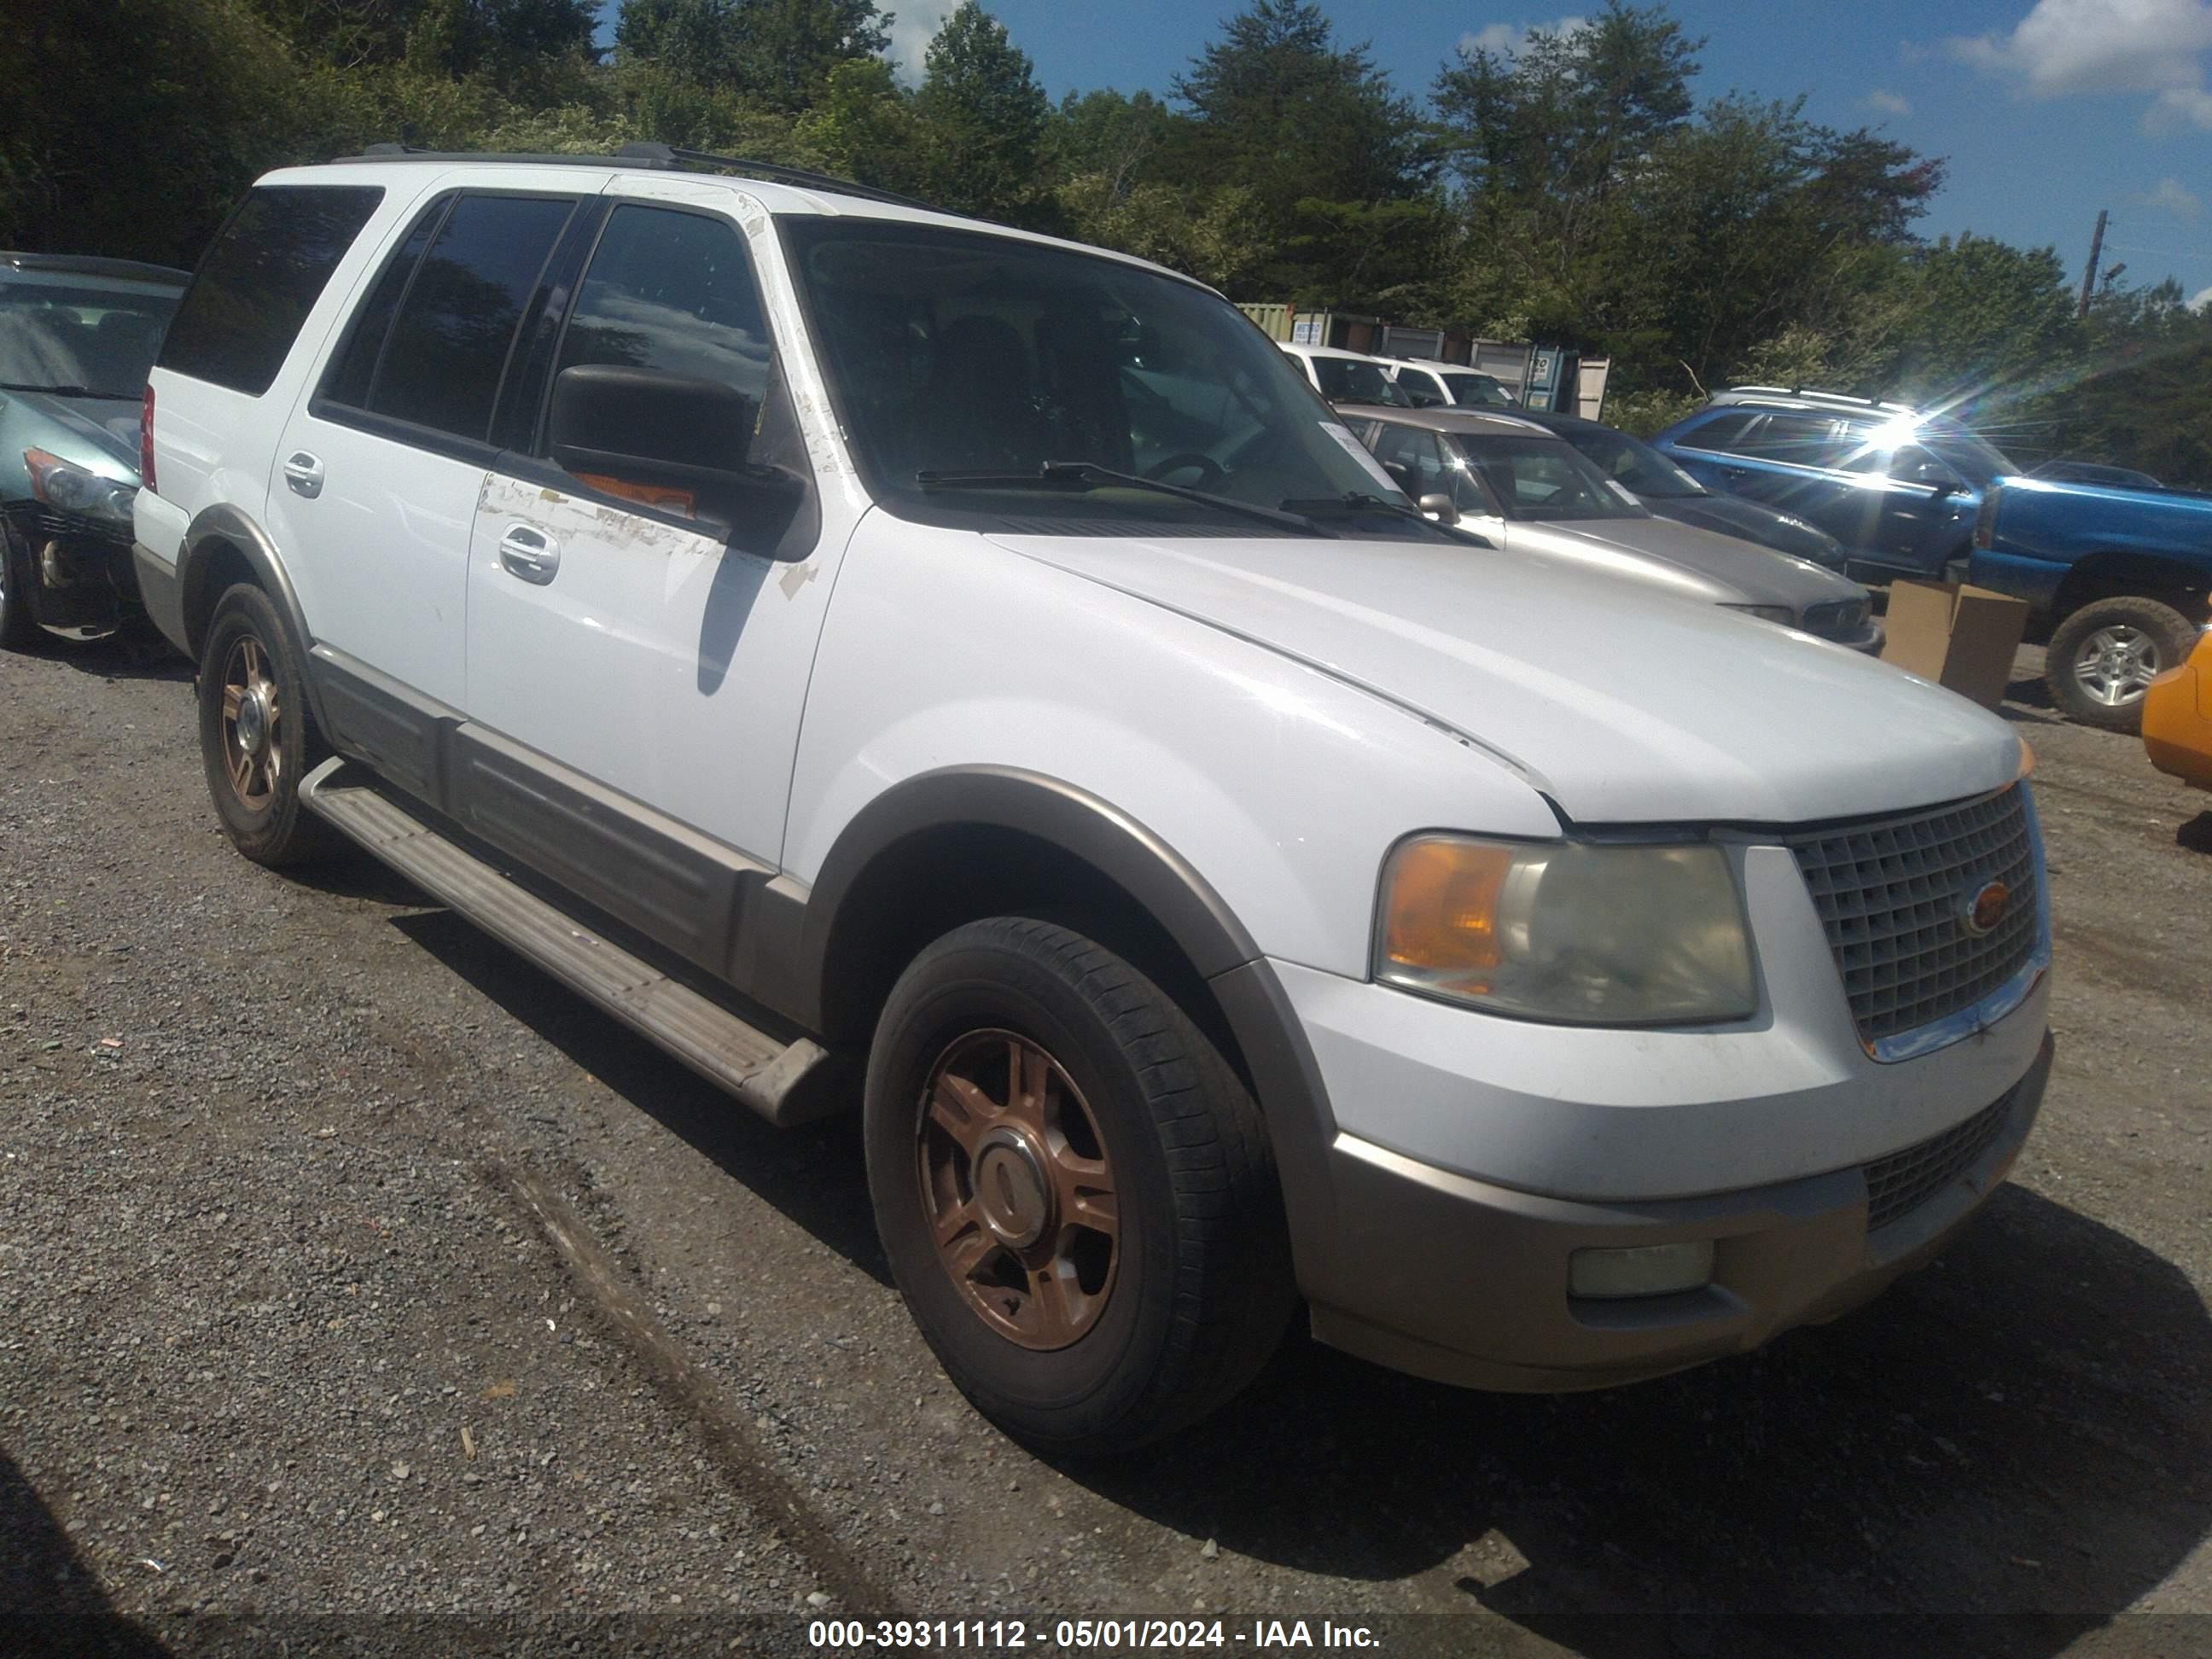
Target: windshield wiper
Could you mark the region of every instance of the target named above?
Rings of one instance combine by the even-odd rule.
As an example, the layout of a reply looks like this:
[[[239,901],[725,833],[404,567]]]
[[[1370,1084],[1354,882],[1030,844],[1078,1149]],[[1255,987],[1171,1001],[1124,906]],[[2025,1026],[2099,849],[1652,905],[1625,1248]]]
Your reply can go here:
[[[1304,513],[1333,511],[1348,514],[1377,511],[1415,522],[1430,530],[1480,541],[1476,533],[1433,520],[1413,506],[1393,501],[1370,492],[1349,491],[1337,495],[1314,499],[1291,498],[1282,502],[1283,508]]]
[[[41,386],[27,383],[0,382],[0,391],[28,392],[52,396],[91,398],[114,400],[137,401],[142,394],[138,392],[110,392],[74,384]]]
[[[1136,489],[1200,503],[1308,535],[1326,537],[1329,534],[1302,514],[1105,467],[1089,461],[1048,460],[1032,473],[981,471],[919,471],[915,475],[916,484],[927,493],[948,489],[1095,488],[1109,484]]]

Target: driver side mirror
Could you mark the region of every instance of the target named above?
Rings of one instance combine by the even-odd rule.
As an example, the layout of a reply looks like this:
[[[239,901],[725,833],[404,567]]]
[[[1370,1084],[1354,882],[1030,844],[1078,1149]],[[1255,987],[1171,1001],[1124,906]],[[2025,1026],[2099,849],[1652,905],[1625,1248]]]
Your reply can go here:
[[[560,372],[554,383],[549,422],[551,458],[567,471],[594,488],[700,521],[699,527],[766,554],[806,497],[805,482],[780,468],[750,467],[746,464],[760,415],[759,401],[726,382],[628,365],[577,365]]]
[[[1452,496],[1445,494],[1433,493],[1419,496],[1417,504],[1419,510],[1425,516],[1444,526],[1456,526],[1460,520],[1460,512]]]

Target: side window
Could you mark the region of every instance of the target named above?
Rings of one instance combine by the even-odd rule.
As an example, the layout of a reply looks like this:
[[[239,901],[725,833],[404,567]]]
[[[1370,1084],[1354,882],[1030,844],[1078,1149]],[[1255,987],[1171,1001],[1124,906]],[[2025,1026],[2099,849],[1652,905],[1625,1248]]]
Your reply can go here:
[[[1680,447],[1702,451],[1727,452],[1735,447],[1736,442],[1756,417],[1752,412],[1738,410],[1719,415],[1683,434],[1674,441]]]
[[[326,372],[321,394],[331,401],[356,408],[368,408],[374,371],[401,299],[419,265],[424,251],[452,203],[443,198],[424,211],[386,266],[367,299],[356,310],[339,356]]]
[[[1386,423],[1381,425],[1374,447],[1376,457],[1405,493],[1417,500],[1424,495],[1445,492],[1448,483],[1433,436],[1424,430]]]
[[[398,308],[366,404],[371,412],[480,441],[484,440],[520,319],[575,204],[565,198],[467,195],[456,201],[425,253]]]
[[[818,498],[789,389],[776,369],[772,337],[744,237],[725,217],[627,202],[613,207],[578,287],[555,361],[540,453],[586,486],[682,518],[697,518],[727,526],[733,545],[783,560],[802,556],[819,533]]]
[[[258,397],[271,385],[327,281],[382,199],[382,187],[268,185],[253,190],[204,257],[156,360],[162,368]]]
[[[1737,453],[1786,464],[1811,467],[1827,467],[1838,465],[1844,457],[1846,447],[1835,437],[1835,422],[1827,417],[1791,414],[1770,414],[1747,438],[1734,446]]]
[[[1425,371],[1407,369],[1400,371],[1396,382],[1414,408],[1443,406],[1448,400],[1433,376]]]
[[[734,386],[757,409],[767,393],[773,345],[743,238],[727,221],[701,214],[626,204],[612,211],[581,283],[556,362],[556,374],[576,366],[606,365],[640,368]]]

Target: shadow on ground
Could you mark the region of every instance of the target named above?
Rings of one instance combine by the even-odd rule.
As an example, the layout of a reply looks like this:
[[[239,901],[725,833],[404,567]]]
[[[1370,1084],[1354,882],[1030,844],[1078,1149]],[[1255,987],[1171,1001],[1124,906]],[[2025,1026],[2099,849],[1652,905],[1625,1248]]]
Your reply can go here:
[[[1827,1653],[1923,1650],[2053,1655],[2155,1589],[2212,1531],[2212,1318],[2182,1272],[2120,1233],[2013,1185],[1934,1264],[1844,1322],[1787,1335],[1765,1351],[1631,1389],[1559,1397],[1485,1395],[1431,1387],[1294,1340],[1251,1390],[1209,1422],[1144,1456],[1065,1471],[1109,1499],[1184,1535],[1283,1566],[1353,1581],[1407,1582],[1423,1605],[1486,1608],[1597,1659],[1683,1651]],[[410,939],[563,1053],[879,1281],[888,1279],[872,1234],[854,1124],[780,1133],[457,917],[434,911],[393,919]],[[1972,1617],[1933,1635],[1836,1614]],[[1419,1241],[1407,1241],[1407,1272],[1419,1272]]]
[[[886,1286],[890,1275],[875,1237],[863,1166],[857,1109],[823,1123],[781,1131],[453,912],[434,910],[393,918],[393,925],[447,968],[623,1097],[714,1161],[717,1166]]]
[[[154,1656],[167,1651],[158,1640],[115,1613],[92,1571],[79,1557],[66,1532],[13,1459],[0,1450],[0,1645],[17,1653]]]
[[[195,665],[157,635],[131,629],[94,639],[82,640],[48,634],[40,638],[33,648],[38,653],[85,674],[107,679],[141,679],[189,684],[195,677]]]

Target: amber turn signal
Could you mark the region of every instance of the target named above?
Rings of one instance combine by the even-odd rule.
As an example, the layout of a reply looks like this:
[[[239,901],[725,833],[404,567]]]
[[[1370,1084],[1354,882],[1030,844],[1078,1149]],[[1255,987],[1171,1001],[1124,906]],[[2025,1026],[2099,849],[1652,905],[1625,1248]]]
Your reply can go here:
[[[1476,979],[1500,964],[1498,909],[1502,887],[1513,862],[1513,848],[1504,845],[1440,837],[1407,842],[1395,860],[1394,878],[1386,886],[1385,954],[1389,965],[1449,980]]]

